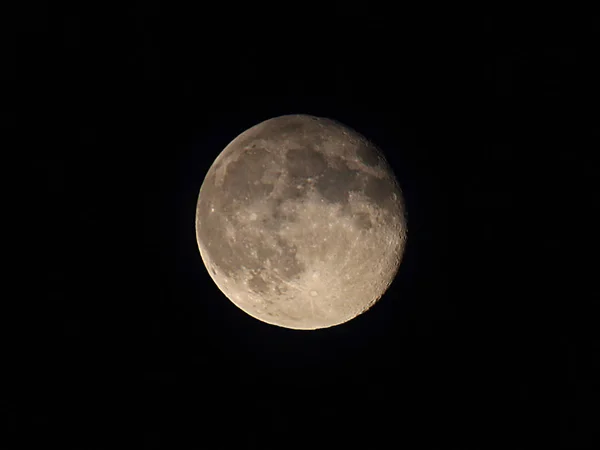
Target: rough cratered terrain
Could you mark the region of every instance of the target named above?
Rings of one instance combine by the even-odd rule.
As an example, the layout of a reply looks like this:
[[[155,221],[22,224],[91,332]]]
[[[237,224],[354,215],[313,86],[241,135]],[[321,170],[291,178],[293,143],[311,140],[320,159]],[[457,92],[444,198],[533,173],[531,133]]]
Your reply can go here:
[[[371,307],[383,294],[395,276],[402,256],[406,235],[406,224],[401,193],[393,173],[378,149],[358,133],[332,120],[304,115],[290,115],[267,120],[242,133],[227,146],[211,166],[201,187],[196,214],[196,230],[201,256],[211,276],[222,292],[235,304],[250,315],[265,322],[293,329],[314,329],[332,326],[348,321]]]

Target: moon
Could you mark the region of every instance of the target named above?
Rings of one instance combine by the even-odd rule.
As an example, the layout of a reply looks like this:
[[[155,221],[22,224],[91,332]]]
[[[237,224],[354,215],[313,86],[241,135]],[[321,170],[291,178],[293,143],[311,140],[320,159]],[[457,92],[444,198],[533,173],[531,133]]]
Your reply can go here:
[[[394,173],[380,150],[361,134],[334,120],[307,115],[285,115],[261,122],[240,134],[220,153],[208,171],[200,188],[195,219],[196,235],[201,257],[212,279],[227,298],[247,314],[265,323],[291,329],[310,330],[331,327],[347,322],[366,311],[380,299],[392,282],[400,266],[407,235],[407,223],[402,193]]]

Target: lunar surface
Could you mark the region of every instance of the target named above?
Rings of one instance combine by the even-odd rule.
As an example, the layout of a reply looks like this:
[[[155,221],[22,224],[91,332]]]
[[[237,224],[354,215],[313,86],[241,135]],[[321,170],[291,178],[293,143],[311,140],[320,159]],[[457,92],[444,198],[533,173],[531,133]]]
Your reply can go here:
[[[306,330],[330,327],[347,322],[367,310],[380,299],[395,277],[401,261],[407,233],[404,205],[401,191],[392,170],[380,151],[362,135],[333,120],[305,115],[287,115],[267,120],[243,132],[222,151],[210,168],[201,186],[196,213],[196,235],[202,259],[211,277],[227,298],[249,315],[264,322],[286,328]]]

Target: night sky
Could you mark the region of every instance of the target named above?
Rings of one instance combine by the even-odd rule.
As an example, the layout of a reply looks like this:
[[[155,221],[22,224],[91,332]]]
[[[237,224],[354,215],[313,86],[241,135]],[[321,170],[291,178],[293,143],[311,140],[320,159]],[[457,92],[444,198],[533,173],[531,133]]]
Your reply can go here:
[[[29,186],[36,192],[34,248],[26,327],[12,346],[27,362],[18,366],[17,403],[7,405],[9,433],[21,442],[3,448],[33,448],[31,442],[64,449],[194,449],[493,448],[591,448],[598,443],[600,369],[593,306],[598,293],[583,282],[597,265],[585,233],[596,229],[591,219],[598,210],[594,153],[598,148],[597,101],[598,17],[506,19],[493,15],[440,11],[436,15],[371,9],[362,4],[326,8],[282,3],[279,11],[250,5],[243,12],[234,4],[195,6],[150,1],[121,3],[119,8],[32,7],[16,25],[10,56],[22,101],[10,121],[26,148]],[[394,169],[405,196],[409,227],[406,251],[397,278],[380,302],[367,313],[341,326],[310,332],[284,329],[258,322],[234,306],[214,285],[199,256],[194,227],[196,201],[203,178],[217,155],[242,131],[268,118],[293,112],[334,118],[365,135],[381,148]]]

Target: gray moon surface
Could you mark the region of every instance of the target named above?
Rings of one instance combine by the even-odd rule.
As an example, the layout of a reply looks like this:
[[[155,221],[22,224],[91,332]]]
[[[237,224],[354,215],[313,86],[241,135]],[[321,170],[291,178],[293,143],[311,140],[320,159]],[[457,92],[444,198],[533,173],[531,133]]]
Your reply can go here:
[[[407,235],[407,223],[402,193],[393,171],[379,149],[362,135],[334,120],[306,115],[286,115],[264,121],[241,133],[220,153],[208,171],[200,189],[196,213],[196,237],[202,259],[212,279],[227,298],[247,314],[263,322],[291,329],[312,330],[342,324],[365,312],[379,300],[391,284],[400,266]]]

